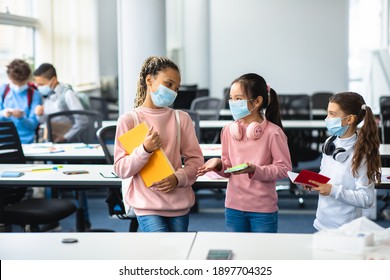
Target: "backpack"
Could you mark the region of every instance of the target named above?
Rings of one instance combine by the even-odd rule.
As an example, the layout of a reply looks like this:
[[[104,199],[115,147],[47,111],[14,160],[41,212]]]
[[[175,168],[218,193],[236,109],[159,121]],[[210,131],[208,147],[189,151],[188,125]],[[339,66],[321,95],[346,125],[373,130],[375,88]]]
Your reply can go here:
[[[89,97],[86,93],[82,92],[75,92],[75,93],[79,100],[84,110],[89,110],[90,108],[90,102]],[[66,103],[65,96],[65,92],[68,90],[73,90],[70,84],[64,84],[64,89],[60,94],[60,108],[63,108],[63,110],[69,110],[69,109]]]
[[[27,82],[28,87],[27,92],[28,106],[28,110],[32,109],[31,108],[33,94],[36,89],[37,91],[37,88],[34,83]],[[9,84],[7,84],[4,90],[2,97],[2,101],[4,104],[4,101],[7,95],[10,91],[10,87]]]

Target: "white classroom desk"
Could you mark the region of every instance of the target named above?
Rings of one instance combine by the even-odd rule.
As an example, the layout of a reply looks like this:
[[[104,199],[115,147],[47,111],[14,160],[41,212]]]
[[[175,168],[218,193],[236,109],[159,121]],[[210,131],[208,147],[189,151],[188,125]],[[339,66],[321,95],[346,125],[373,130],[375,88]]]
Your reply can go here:
[[[282,120],[283,127],[286,129],[301,129],[322,130],[326,130],[326,128],[324,120]],[[221,129],[226,125],[232,122],[232,120],[200,120],[199,125],[201,129]],[[103,127],[111,125],[116,125],[118,121],[114,120],[109,120],[101,122]]]
[[[91,233],[1,233],[0,238],[0,259],[3,260],[185,260],[187,257],[196,234],[195,232],[179,233],[121,233],[117,232],[113,233],[104,233],[95,232]],[[61,242],[65,238],[76,238],[79,242],[66,244]]]
[[[23,144],[22,146],[25,157],[27,161],[75,161],[73,160],[101,163],[105,161],[104,153],[100,145],[96,144],[91,144],[87,145],[82,143],[74,144],[69,143],[64,144],[42,143],[33,143],[31,144]],[[221,157],[221,144],[200,144],[201,149],[205,159],[213,157]]]
[[[324,250],[314,250],[312,247],[312,234],[298,234],[266,233],[242,233],[220,232],[198,232],[190,253],[188,259],[193,260],[205,260],[210,249],[227,249],[232,250],[233,254],[232,260],[297,260],[328,259],[332,260],[337,259],[346,259],[351,260],[364,258],[364,255],[344,253]]]
[[[54,187],[90,188],[103,187],[116,187],[121,186],[121,178],[104,178],[100,173],[106,175],[113,173],[113,166],[106,164],[92,164],[88,165],[78,164],[63,164],[65,165],[57,164],[0,164],[0,173],[3,171],[17,171],[24,172],[23,176],[16,178],[8,178],[0,177],[0,188],[2,185],[9,186],[31,186]],[[76,170],[86,170],[90,173],[86,174],[67,175],[62,172],[67,171],[74,171]],[[31,172],[32,169],[57,167],[59,166],[63,166],[57,170]]]
[[[187,260],[205,260],[210,249],[230,249],[233,253],[233,260],[357,260],[366,258],[365,253],[358,254],[324,250],[312,249],[312,242],[313,234],[295,234],[239,233],[217,232],[153,233],[138,232],[134,233],[125,232],[101,233],[97,232],[89,233],[1,233],[0,252],[0,259],[5,260]],[[63,238],[74,238],[79,241],[75,243],[62,243]],[[375,247],[371,250],[375,253]]]
[[[27,161],[57,161],[55,160],[64,161],[72,160],[83,161],[96,161],[100,162],[105,161],[105,158],[103,150],[99,144],[70,143],[53,143],[50,142],[46,143],[42,143],[22,144],[23,152]]]
[[[121,187],[122,179],[112,176],[108,178],[103,177],[102,174],[106,176],[109,175],[113,172],[113,166],[108,164],[88,164],[90,165],[77,164],[0,164],[0,174],[4,171],[17,171],[24,172],[23,176],[16,178],[8,178],[0,177],[0,186],[23,186],[60,187],[72,187],[72,189],[99,188],[110,188]],[[195,188],[226,188],[227,180],[226,178],[212,179],[205,175],[200,177],[199,177],[193,186]],[[74,171],[76,170],[85,170],[89,172],[88,174],[67,175],[62,172],[67,171]],[[32,172],[33,169],[58,167],[59,166],[63,166],[57,170],[53,170]]]

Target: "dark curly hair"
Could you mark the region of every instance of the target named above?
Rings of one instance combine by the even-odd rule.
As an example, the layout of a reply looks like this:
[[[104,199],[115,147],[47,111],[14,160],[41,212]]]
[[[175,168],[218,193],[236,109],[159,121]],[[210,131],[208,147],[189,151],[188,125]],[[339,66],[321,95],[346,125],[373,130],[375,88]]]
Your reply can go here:
[[[8,65],[7,66],[7,73],[10,79],[14,81],[19,83],[23,83],[27,81],[31,78],[31,74],[32,72],[30,67],[28,63],[23,60],[19,59],[15,59]]]

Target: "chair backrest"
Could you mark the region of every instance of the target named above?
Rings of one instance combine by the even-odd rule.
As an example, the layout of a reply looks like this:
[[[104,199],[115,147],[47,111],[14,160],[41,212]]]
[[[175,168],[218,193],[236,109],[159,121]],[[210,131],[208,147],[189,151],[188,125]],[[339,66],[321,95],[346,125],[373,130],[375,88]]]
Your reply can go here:
[[[80,142],[89,144],[90,143],[98,143],[96,135],[97,130],[102,126],[102,116],[99,112],[87,110],[76,110],[72,111],[63,111],[47,115],[46,124],[48,135],[48,140],[53,143],[57,135],[63,135],[68,132],[72,130],[75,132],[72,137],[67,142],[74,143],[78,143]]]
[[[311,95],[312,109],[323,109],[327,110],[327,105],[328,107],[329,100],[334,94],[335,93],[331,92],[325,91],[327,92],[315,92]]]
[[[7,122],[0,122],[0,163],[18,163],[22,164],[26,163],[25,157],[23,151],[20,139],[15,126],[13,122],[5,121]],[[24,195],[26,191],[26,188],[12,187],[0,187],[0,197],[3,205],[13,204],[21,200]]]
[[[280,107],[280,111],[282,119],[287,120],[307,120],[311,119],[311,100],[309,94],[278,94],[278,99]]]
[[[199,115],[196,111],[188,110],[182,110],[188,113],[192,120],[195,128],[195,132],[198,140],[200,143],[201,138],[200,129],[200,123],[199,125],[200,119]]]
[[[15,126],[13,122],[8,121],[4,122],[0,122],[0,163],[24,163],[26,162],[24,154],[22,148],[21,142]]]
[[[195,111],[198,113],[201,120],[217,120],[219,119],[220,111],[223,106],[223,100],[215,97],[198,97],[192,101],[190,108],[191,111]]]
[[[389,144],[390,142],[390,96],[381,96],[380,99],[380,117],[382,129],[381,128],[382,134],[382,143],[385,144]]]
[[[112,125],[108,126],[102,127],[97,131],[97,137],[100,144],[103,150],[107,164],[113,164],[114,162],[114,149],[116,130],[116,125]]]
[[[107,101],[104,98],[91,96],[92,97],[89,97],[90,106],[90,110],[95,111],[96,111],[102,114],[103,120],[108,120],[109,118],[109,113]]]

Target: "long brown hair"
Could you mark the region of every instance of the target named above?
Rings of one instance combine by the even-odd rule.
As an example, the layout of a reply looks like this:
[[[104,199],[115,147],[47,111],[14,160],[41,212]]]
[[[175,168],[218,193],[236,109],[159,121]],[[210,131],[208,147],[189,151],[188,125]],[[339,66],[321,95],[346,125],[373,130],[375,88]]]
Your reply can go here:
[[[379,137],[378,128],[373,114],[371,108],[366,105],[362,96],[354,92],[342,92],[331,97],[329,102],[333,102],[339,105],[343,112],[348,115],[356,115],[356,123],[352,124],[356,127],[360,122],[364,120],[363,126],[359,129],[357,142],[355,146],[355,152],[352,161],[352,172],[355,177],[357,175],[357,171],[362,162],[365,161],[367,168],[367,176],[370,182],[380,183],[381,179],[381,160],[379,152],[380,141]]]
[[[240,83],[244,91],[247,95],[249,99],[254,99],[261,95],[263,99],[259,114],[265,108],[265,115],[266,119],[282,128],[283,129],[280,112],[279,104],[276,92],[271,88],[267,84],[264,78],[257,74],[253,73],[249,73],[241,76],[233,81],[231,85],[235,83]]]
[[[147,92],[146,78],[148,74],[155,76],[161,71],[170,68],[177,70],[180,73],[178,66],[172,61],[166,57],[150,56],[144,62],[141,68],[137,85],[137,92],[136,97],[134,101],[134,108],[141,106],[145,100]]]

